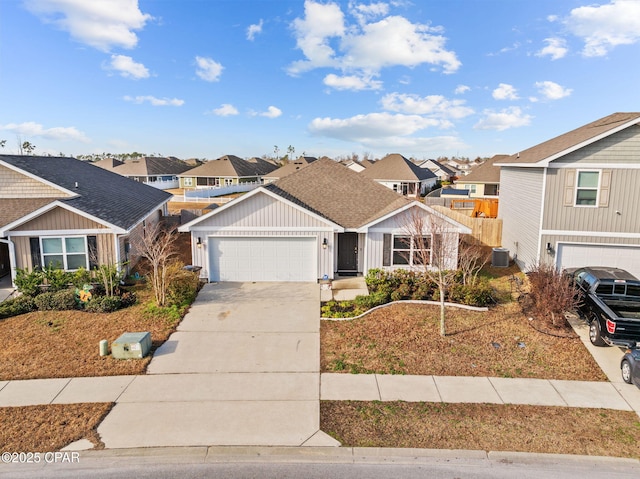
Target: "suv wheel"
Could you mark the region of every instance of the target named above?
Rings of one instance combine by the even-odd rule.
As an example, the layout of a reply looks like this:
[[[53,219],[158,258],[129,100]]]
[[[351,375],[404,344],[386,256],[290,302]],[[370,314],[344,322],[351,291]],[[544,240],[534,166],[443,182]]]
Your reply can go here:
[[[631,384],[632,382],[631,366],[629,361],[626,359],[624,359],[621,364],[621,372],[622,378],[625,383]]]
[[[597,318],[593,318],[593,319],[589,325],[589,338],[592,344],[596,346],[602,347],[607,345],[602,338],[599,320]]]

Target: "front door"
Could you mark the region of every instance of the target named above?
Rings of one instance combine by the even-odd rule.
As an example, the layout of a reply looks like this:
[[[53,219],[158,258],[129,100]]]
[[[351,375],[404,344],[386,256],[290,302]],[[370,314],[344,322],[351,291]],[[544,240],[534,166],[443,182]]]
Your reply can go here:
[[[350,233],[338,233],[338,272],[347,273],[357,273],[357,268],[358,262],[357,258],[358,250],[358,234],[349,232]]]

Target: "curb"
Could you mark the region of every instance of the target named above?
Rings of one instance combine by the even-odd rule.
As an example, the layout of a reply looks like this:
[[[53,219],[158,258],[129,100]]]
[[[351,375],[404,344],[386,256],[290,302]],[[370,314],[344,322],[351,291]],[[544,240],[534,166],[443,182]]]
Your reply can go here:
[[[244,463],[252,462],[269,463],[393,464],[416,464],[444,460],[448,461],[475,459],[496,462],[510,462],[522,464],[540,463],[553,464],[563,462],[585,465],[614,464],[640,467],[640,460],[627,458],[558,454],[527,453],[504,451],[421,449],[341,447],[264,447],[242,446],[193,446],[191,447],[171,447],[149,448],[92,450],[80,452],[80,462],[91,461],[117,463],[127,462],[144,463]]]

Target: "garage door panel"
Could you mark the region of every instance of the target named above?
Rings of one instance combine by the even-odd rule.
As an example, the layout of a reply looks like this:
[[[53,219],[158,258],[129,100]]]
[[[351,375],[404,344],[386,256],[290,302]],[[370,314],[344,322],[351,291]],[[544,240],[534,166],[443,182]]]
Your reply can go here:
[[[210,281],[317,281],[316,268],[316,247],[317,241],[315,237],[253,237],[233,237],[217,238],[213,237],[209,239],[210,271]]]
[[[625,269],[635,276],[640,278],[640,247],[636,247],[581,244],[564,244],[560,243],[558,246],[557,257],[557,265],[564,268],[587,266],[610,266]]]

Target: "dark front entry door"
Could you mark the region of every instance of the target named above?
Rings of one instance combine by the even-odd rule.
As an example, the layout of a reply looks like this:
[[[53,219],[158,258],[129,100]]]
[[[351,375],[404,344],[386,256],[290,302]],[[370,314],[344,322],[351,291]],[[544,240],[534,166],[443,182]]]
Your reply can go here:
[[[338,272],[346,272],[357,273],[357,265],[358,237],[357,233],[340,233],[338,236]]]

